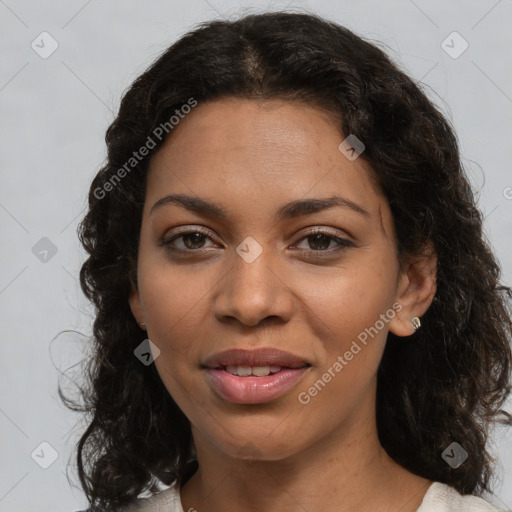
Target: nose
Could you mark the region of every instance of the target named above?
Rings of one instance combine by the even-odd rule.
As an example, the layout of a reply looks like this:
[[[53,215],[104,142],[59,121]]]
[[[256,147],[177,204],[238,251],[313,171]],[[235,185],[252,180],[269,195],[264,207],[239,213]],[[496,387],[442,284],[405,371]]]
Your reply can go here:
[[[244,325],[253,327],[263,323],[277,322],[282,323],[289,321],[293,308],[293,293],[282,270],[277,257],[270,248],[263,248],[262,252],[254,261],[246,260],[237,253],[234,254],[229,270],[219,284],[214,296],[214,314],[220,322],[227,322],[236,320]]]

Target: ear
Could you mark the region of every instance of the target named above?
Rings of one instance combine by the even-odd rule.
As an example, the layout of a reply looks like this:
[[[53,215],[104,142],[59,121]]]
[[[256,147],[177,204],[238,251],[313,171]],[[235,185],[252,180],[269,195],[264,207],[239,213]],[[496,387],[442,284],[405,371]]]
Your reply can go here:
[[[136,274],[130,271],[130,276],[131,290],[129,296],[129,304],[133,315],[138,325],[139,324],[145,321],[145,316],[141,298],[138,289]]]
[[[429,309],[436,292],[437,258],[432,242],[428,242],[421,253],[416,255],[407,257],[398,281],[396,301],[400,303],[402,307],[399,311],[398,308],[395,316],[389,323],[389,331],[398,336],[404,337],[413,334],[415,330],[410,320],[415,316],[420,317]]]

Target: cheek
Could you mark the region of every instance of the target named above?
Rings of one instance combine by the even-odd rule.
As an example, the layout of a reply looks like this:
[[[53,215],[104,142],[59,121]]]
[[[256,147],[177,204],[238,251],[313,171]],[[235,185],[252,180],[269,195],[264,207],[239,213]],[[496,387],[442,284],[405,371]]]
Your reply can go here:
[[[369,265],[361,261],[356,265],[352,265],[342,269],[330,269],[328,274],[317,276],[313,279],[309,276],[298,276],[295,280],[295,290],[305,305],[304,312],[309,315],[308,322],[315,327],[316,334],[320,339],[329,340],[329,350],[347,350],[352,340],[356,340],[361,333],[360,339],[364,341],[364,333],[378,322],[377,327],[382,333],[379,338],[385,338],[385,333],[387,329],[387,322],[383,325],[379,320],[383,314],[389,311],[394,300],[394,272],[384,272],[382,267],[376,261]]]
[[[307,300],[309,308],[307,323],[314,328],[314,337],[321,340],[320,349],[317,353],[317,365],[309,378],[298,391],[297,399],[310,414],[304,418],[305,425],[321,422],[327,432],[330,427],[326,426],[342,421],[358,407],[372,407],[373,395],[369,391],[374,383],[385,346],[389,320],[395,315],[388,314],[387,321],[380,320],[387,312],[395,313],[391,307],[392,299],[386,282],[376,285],[375,274],[368,271],[365,278],[345,277],[333,282],[321,292],[310,294]]]
[[[201,331],[204,321],[204,316],[208,306],[205,296],[205,283],[176,268],[160,264],[145,272],[144,277],[140,282],[140,288],[144,301],[148,326],[148,337],[160,348],[160,355],[155,361],[156,368],[168,392],[186,415],[191,413],[188,408],[190,401],[190,393],[193,389],[191,378],[193,366],[197,366],[199,344],[206,334]]]
[[[203,323],[204,315],[208,307],[206,292],[210,286],[203,280],[195,278],[193,273],[180,271],[179,267],[173,267],[159,264],[152,267],[148,267],[140,284],[141,295],[143,296],[147,322],[151,329],[151,335],[157,343],[167,345],[175,351],[181,351],[181,347],[189,344],[190,340],[197,336],[197,331]]]
[[[195,279],[186,278],[176,270],[160,265],[155,272],[147,270],[139,285],[144,301],[148,330],[147,336],[161,351],[154,363],[162,381],[171,396],[186,415],[194,412],[187,410],[191,403],[190,396],[191,390],[199,401],[201,396],[193,391],[195,385],[191,376],[195,374],[192,370],[197,367],[198,353],[200,342],[206,334],[201,331],[204,321],[205,310],[208,306],[206,300],[201,300],[205,293],[205,284]]]

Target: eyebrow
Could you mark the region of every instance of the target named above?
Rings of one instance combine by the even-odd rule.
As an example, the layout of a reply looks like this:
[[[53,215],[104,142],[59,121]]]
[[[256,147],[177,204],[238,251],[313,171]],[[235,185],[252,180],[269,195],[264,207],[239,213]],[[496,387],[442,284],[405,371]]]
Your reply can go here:
[[[281,206],[276,214],[276,220],[280,221],[286,219],[296,218],[304,215],[311,214],[334,207],[346,207],[357,213],[369,218],[370,216],[369,212],[356,203],[346,198],[337,195],[326,198],[309,198],[292,201]],[[161,198],[151,208],[150,215],[163,206],[169,204],[175,204],[203,216],[214,217],[224,220],[228,219],[228,212],[219,205],[199,197],[182,194],[173,194]]]

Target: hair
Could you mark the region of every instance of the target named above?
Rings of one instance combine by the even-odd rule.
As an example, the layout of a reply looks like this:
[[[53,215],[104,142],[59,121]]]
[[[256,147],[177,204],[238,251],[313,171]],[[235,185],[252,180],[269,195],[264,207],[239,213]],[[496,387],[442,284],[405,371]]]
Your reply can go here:
[[[300,101],[326,110],[338,121],[341,134],[353,134],[366,145],[361,157],[369,164],[373,178],[389,203],[396,230],[397,257],[401,265],[407,255],[420,254],[430,242],[437,254],[437,289],[432,304],[422,318],[422,327],[410,338],[399,338],[390,332],[378,371],[376,412],[379,441],[395,462],[417,475],[452,486],[462,494],[488,492],[494,459],[486,448],[490,422],[510,423],[511,415],[500,409],[511,390],[512,289],[500,284],[501,271],[483,231],[483,220],[464,170],[453,128],[422,90],[381,49],[338,24],[307,13],[275,12],[248,15],[232,21],[215,20],[200,24],[169,47],[133,83],[122,97],[118,114],[106,132],[107,160],[92,181],[88,199],[89,210],[78,227],[78,236],[88,255],[79,272],[82,291],[95,307],[91,357],[87,361],[81,405],[59,394],[69,408],[87,414],[90,423],[77,444],[78,479],[93,507],[111,507],[130,503],[142,492],[156,492],[158,480],[168,485],[183,478],[184,468],[195,457],[190,424],[164,386],[154,365],[144,366],[132,352],[146,338],[133,317],[128,300],[131,285],[136,285],[136,266],[148,167],[151,157],[172,133],[157,142],[147,158],[140,160],[132,171],[119,174],[136,150],[146,144],[156,129],[193,97],[199,104],[223,98]],[[455,440],[470,454],[467,460],[456,469],[448,465],[440,455]],[[500,413],[509,419],[496,419]]]

